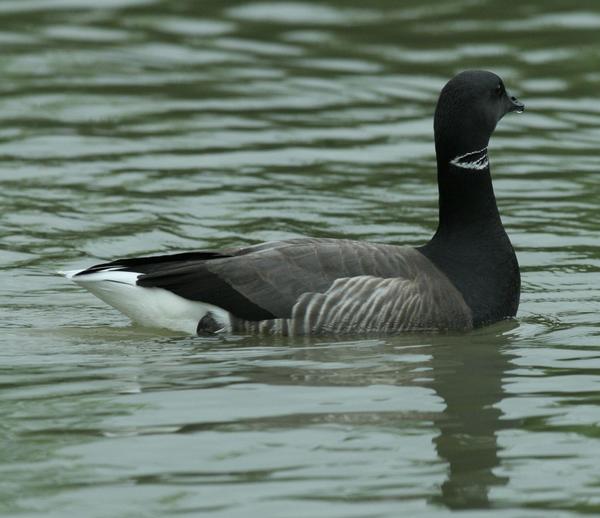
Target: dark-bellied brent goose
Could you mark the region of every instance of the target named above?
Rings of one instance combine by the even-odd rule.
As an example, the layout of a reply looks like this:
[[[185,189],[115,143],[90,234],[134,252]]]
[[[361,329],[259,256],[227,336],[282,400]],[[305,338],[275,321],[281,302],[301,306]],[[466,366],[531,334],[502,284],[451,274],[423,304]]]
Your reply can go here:
[[[520,273],[515,253],[500,218],[492,185],[487,149],[490,137],[499,120],[508,112],[524,110],[524,105],[506,91],[503,81],[490,71],[469,70],[458,74],[443,87],[435,111],[434,126],[439,196],[439,223],[436,233],[427,244],[416,248],[343,239],[301,238],[270,242],[242,248],[123,259],[64,274],[139,324],[194,334],[210,334],[226,332],[298,335],[385,333],[408,331],[465,330],[517,315],[520,292]]]

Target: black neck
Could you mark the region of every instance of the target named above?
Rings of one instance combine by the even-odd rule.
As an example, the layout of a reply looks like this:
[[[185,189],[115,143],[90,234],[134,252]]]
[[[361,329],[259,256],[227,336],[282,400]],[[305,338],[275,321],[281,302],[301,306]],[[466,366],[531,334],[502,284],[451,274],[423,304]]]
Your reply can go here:
[[[438,234],[460,232],[467,230],[471,232],[480,226],[488,230],[493,227],[502,227],[491,179],[489,165],[483,169],[467,169],[454,165],[445,160],[441,164],[438,160],[439,219]]]
[[[418,249],[444,272],[462,294],[472,311],[475,325],[481,325],[515,315],[518,307],[520,284],[519,268],[514,251],[500,219],[493,190],[489,166],[478,154],[473,155],[473,160],[480,160],[472,169],[468,169],[470,155],[461,161],[463,167],[451,164],[455,158],[485,148],[487,143],[479,142],[470,147],[463,147],[456,153],[446,153],[437,148],[439,201],[439,223],[437,231],[429,243]]]

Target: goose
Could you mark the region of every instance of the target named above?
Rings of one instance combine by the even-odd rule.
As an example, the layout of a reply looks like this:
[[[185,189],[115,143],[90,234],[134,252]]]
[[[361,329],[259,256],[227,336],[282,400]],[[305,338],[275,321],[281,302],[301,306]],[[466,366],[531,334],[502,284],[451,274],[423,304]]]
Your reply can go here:
[[[387,333],[410,331],[464,331],[515,316],[519,305],[520,289],[520,271],[515,252],[500,218],[493,189],[488,154],[489,140],[498,122],[508,112],[524,112],[524,104],[507,91],[501,78],[490,71],[468,70],[460,73],[447,82],[441,91],[434,114],[434,131],[439,199],[439,224],[433,237],[424,245],[416,247],[381,244],[345,239],[317,238],[295,238],[238,248],[121,259],[62,274],[143,326],[161,328],[193,335],[225,333],[262,333],[288,336]]]

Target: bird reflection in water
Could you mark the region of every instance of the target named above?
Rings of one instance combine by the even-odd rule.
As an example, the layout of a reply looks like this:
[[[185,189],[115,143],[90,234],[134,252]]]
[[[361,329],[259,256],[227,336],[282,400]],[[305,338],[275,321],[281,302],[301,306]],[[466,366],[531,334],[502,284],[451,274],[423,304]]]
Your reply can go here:
[[[503,378],[511,366],[511,360],[515,357],[508,351],[511,340],[510,330],[518,324],[506,322],[489,328],[460,336],[447,337],[434,347],[431,363],[433,368],[431,387],[444,402],[446,407],[438,424],[440,432],[434,441],[438,456],[448,463],[447,477],[441,486],[441,494],[432,499],[452,509],[485,508],[490,506],[489,492],[492,487],[506,484],[508,479],[495,473],[501,462],[497,437],[498,431],[510,427],[510,421],[503,419],[499,404],[506,396],[503,387]]]

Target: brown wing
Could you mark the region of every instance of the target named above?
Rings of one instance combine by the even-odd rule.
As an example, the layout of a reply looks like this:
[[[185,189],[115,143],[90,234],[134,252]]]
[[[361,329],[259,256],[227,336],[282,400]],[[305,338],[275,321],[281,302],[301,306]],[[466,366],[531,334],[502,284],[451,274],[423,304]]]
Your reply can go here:
[[[139,273],[138,284],[145,287],[164,288],[188,299],[206,302],[223,308],[241,321],[253,322],[283,319],[296,329],[293,334],[377,331],[382,332],[405,329],[470,327],[471,314],[462,297],[446,277],[424,255],[412,248],[335,239],[298,239],[263,244],[251,247],[213,252],[195,252],[162,256],[127,259],[95,266],[79,275],[109,269],[127,270]]]
[[[186,257],[181,261],[174,260],[146,267],[138,281],[140,286],[165,288],[183,297],[213,304],[227,310],[238,318],[257,320],[291,317],[293,308],[302,294],[309,292],[323,293],[339,278],[366,275],[382,277],[400,277],[406,275],[410,269],[407,264],[414,255],[421,256],[415,249],[345,240],[323,239],[299,239],[264,244],[237,250],[225,250],[213,258],[196,260]],[[140,271],[139,263],[129,268],[134,271]]]
[[[293,309],[291,321],[289,327],[293,335],[312,335],[352,333],[389,333],[403,331],[454,329],[467,329],[472,327],[472,316],[460,293],[445,279],[433,271],[431,276],[424,272],[412,278],[385,278],[366,276],[337,279],[325,293],[307,293],[302,295]]]

